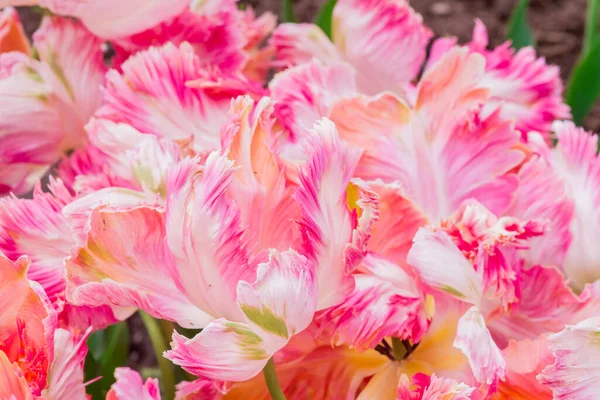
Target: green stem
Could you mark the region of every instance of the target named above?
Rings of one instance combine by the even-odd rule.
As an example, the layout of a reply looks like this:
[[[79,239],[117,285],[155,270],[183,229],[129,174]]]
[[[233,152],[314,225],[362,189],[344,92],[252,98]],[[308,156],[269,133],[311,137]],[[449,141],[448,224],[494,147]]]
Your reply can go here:
[[[396,337],[392,337],[392,353],[395,359],[399,361],[403,360],[407,353],[407,349],[402,340]]]
[[[272,399],[275,400],[286,400],[285,394],[283,392],[281,388],[278,380],[274,362],[272,358],[271,358],[264,367],[263,372],[266,384]]]
[[[162,384],[166,400],[171,400],[174,398],[175,386],[175,382],[173,365],[167,359],[163,357],[163,352],[167,350],[167,343],[161,329],[159,322],[154,318],[148,314],[140,310],[139,313],[142,320],[150,337],[155,354],[161,371]]]

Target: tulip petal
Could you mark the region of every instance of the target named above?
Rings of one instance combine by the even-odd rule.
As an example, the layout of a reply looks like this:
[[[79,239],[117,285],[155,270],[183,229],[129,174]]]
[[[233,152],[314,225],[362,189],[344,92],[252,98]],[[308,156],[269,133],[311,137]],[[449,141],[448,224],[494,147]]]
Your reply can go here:
[[[118,211],[105,210],[101,207],[93,210],[91,214],[90,227],[84,247],[79,248],[66,262],[68,277],[71,286],[68,291],[68,298],[73,304],[96,307],[106,304],[111,305],[116,315],[123,319],[129,316],[132,308],[140,308],[156,317],[172,320],[186,327],[202,328],[212,318],[191,304],[177,288],[171,275],[173,261],[164,244],[165,230],[165,218],[163,212],[149,207],[140,207]]]
[[[482,276],[476,272],[472,264],[464,256],[448,235],[441,231],[433,232],[425,228],[420,228],[415,235],[414,243],[408,254],[407,261],[418,273],[423,281],[430,286],[471,304],[479,304],[483,291],[483,285]]]
[[[594,317],[585,320],[575,325],[569,325],[559,333],[549,336],[550,346],[556,358],[554,364],[546,367],[538,377],[541,383],[549,386],[553,393],[553,398],[559,400],[582,400],[592,399],[598,395],[600,380],[598,376],[600,369],[600,347],[598,343],[598,337],[600,337],[600,317]]]
[[[353,280],[349,275],[364,256],[367,241],[372,225],[377,218],[374,193],[362,186],[349,182],[361,152],[352,149],[338,138],[335,126],[330,120],[324,119],[316,125],[314,133],[308,144],[310,151],[309,159],[300,172],[300,186],[295,196],[302,209],[301,230],[303,237],[303,251],[316,265],[319,294],[319,310],[338,304],[351,292],[354,285]]]
[[[474,305],[460,319],[458,325],[456,338],[453,345],[461,350],[468,358],[474,375],[478,382],[491,385],[492,391],[496,388],[499,379],[504,379],[506,366],[506,363],[500,350],[494,342],[486,326],[485,321],[478,308]]]
[[[116,381],[112,386],[106,398],[108,400],[161,400],[158,378],[147,378],[145,382],[142,381],[142,378],[139,373],[126,367],[115,368],[114,374]]]

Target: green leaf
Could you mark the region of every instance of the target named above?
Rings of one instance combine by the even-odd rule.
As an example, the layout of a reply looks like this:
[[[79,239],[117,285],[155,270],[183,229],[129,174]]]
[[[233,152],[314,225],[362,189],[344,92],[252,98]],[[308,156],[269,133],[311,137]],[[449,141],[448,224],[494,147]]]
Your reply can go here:
[[[514,9],[508,24],[507,33],[507,37],[512,43],[513,48],[518,49],[528,46],[535,46],[534,37],[531,29],[527,21],[527,11],[529,0],[519,0]]]
[[[292,0],[282,0],[281,7],[281,18],[283,22],[296,22],[296,19],[294,14]]]
[[[581,124],[600,94],[600,79],[598,79],[598,71],[600,71],[600,37],[595,36],[587,53],[582,54],[572,72],[569,80],[566,92],[566,102],[571,108],[573,119],[577,124]]]
[[[593,44],[594,39],[597,33],[598,27],[598,22],[599,0],[588,0],[588,4],[586,16],[585,34],[584,35],[583,52],[585,53],[589,52]]]
[[[322,6],[318,12],[314,20],[314,23],[321,28],[326,35],[330,38],[332,37],[332,24],[333,10],[338,0],[327,0]]]
[[[84,371],[86,381],[92,380],[100,377],[102,378],[87,386],[86,390],[88,394],[92,395],[92,400],[103,400],[114,381],[114,372],[115,368],[125,365],[129,354],[130,342],[129,330],[126,322],[122,322],[113,325],[104,330],[95,332],[89,337],[87,342],[89,349],[86,359]]]

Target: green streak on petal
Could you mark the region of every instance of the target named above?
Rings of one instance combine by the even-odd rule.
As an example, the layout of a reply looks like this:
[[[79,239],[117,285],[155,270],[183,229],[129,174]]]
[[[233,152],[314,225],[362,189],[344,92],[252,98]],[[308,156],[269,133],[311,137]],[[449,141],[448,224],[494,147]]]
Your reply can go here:
[[[284,320],[273,313],[270,309],[263,307],[261,309],[247,305],[242,305],[241,308],[247,318],[264,330],[287,339],[289,336],[288,330]]]
[[[242,354],[245,359],[252,360],[260,360],[268,358],[267,354],[261,346],[263,342],[262,338],[255,333],[245,325],[233,322],[225,322],[224,325],[228,328],[227,332],[234,332],[237,337],[237,344],[239,345]]]
[[[56,76],[63,85],[67,91],[72,101],[76,101],[73,89],[66,77],[64,71],[56,59],[55,53],[51,49],[49,52],[49,58],[48,63],[51,69]]]
[[[449,286],[445,285],[440,287],[441,290],[448,293],[460,298],[465,298],[466,296],[462,293],[454,288],[453,288]]]
[[[34,81],[42,83],[44,81],[43,80],[40,74],[33,68],[29,66],[25,67],[25,72],[28,78],[29,78]]]

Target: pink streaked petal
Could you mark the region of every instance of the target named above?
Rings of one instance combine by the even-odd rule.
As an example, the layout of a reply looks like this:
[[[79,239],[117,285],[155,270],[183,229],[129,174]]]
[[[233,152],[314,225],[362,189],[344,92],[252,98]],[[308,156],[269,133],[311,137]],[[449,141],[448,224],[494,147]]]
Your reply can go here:
[[[34,398],[22,373],[8,358],[6,354],[2,351],[0,351],[0,398],[10,400],[33,400]]]
[[[419,373],[413,376],[413,386],[417,386],[416,390],[411,390],[411,382],[407,375],[403,374],[400,379],[397,389],[396,400],[468,400],[472,399],[471,395],[475,392],[476,388],[471,387],[464,383],[460,383],[454,379],[438,377],[435,373],[430,376]]]
[[[144,383],[139,373],[126,367],[121,367],[114,370],[114,374],[116,381],[112,386],[106,398],[108,400],[161,400],[158,378],[147,378]]]
[[[0,12],[0,53],[15,51],[19,51],[25,54],[29,54],[31,50],[29,42],[25,33],[17,12],[13,7],[7,7]]]
[[[20,52],[0,53],[0,110],[5,114],[0,114],[0,138],[2,145],[0,152],[0,188],[3,194],[13,190],[17,194],[23,194],[32,188],[37,178],[41,177],[52,163],[58,160],[63,152],[71,148],[74,143],[69,135],[79,136],[82,131],[81,127],[74,127],[74,132],[69,132],[65,129],[72,117],[62,116],[67,119],[61,119],[60,109],[68,109],[67,105],[55,94],[53,86],[48,82],[52,73],[48,65],[29,58]]]
[[[490,91],[490,98],[485,107],[488,113],[498,108],[503,118],[514,121],[516,129],[521,132],[524,139],[530,131],[539,131],[548,141],[550,128],[553,120],[569,118],[570,113],[562,98],[563,87],[557,66],[548,65],[543,57],[537,57],[535,51],[531,46],[515,51],[510,42],[506,42],[491,50],[487,50],[488,40],[487,30],[480,20],[476,20],[472,40],[468,45],[470,52],[484,55],[486,62],[485,73],[481,84]],[[456,44],[457,38],[441,38],[434,42],[426,70],[428,69]]]
[[[176,385],[177,390],[175,396],[175,400],[221,400],[226,392],[225,384],[217,381],[210,380],[210,379],[201,378],[191,382],[183,381]]]
[[[327,66],[315,60],[306,64],[291,68],[277,74],[269,85],[275,104],[275,114],[289,132],[289,136],[282,136],[278,147],[283,157],[292,160],[303,160],[307,157],[303,155],[303,143],[306,139],[306,131],[312,129],[315,122],[324,117],[330,117],[330,113],[335,102],[341,98],[354,95],[356,91],[355,84],[355,74],[348,65],[338,63]]]
[[[378,195],[379,220],[374,224],[372,233],[368,243],[368,250],[384,257],[396,264],[405,267],[407,254],[411,247],[414,236],[419,228],[426,225],[428,221],[422,210],[408,198],[400,185],[396,183],[386,184],[379,180],[368,183],[370,188]]]
[[[127,308],[116,317],[122,319],[131,314],[131,308],[140,308],[156,317],[175,321],[183,326],[201,328],[211,319],[206,314],[192,305],[177,288],[171,276],[173,260],[164,243],[164,238],[166,233],[164,212],[148,207],[138,207],[127,210],[114,211],[97,208],[91,213],[90,226],[85,245],[77,250],[66,262],[69,283],[68,298],[73,304],[94,307],[110,304],[115,312],[121,308]]]
[[[325,64],[332,64],[341,61],[342,56],[339,51],[319,27],[313,24],[305,23],[285,23],[279,25],[274,31],[269,41],[269,45],[273,48],[276,60],[276,66],[283,69],[297,65],[309,62],[314,59],[319,60]]]
[[[484,290],[490,295],[499,297],[505,306],[517,301],[517,279],[522,266],[522,261],[518,255],[518,250],[527,248],[529,238],[539,237],[545,230],[545,223],[536,220],[523,222],[511,217],[497,217],[479,203],[473,200],[464,202],[451,218],[442,222],[442,227],[451,237],[461,251],[474,265],[475,269],[483,275]]]
[[[43,396],[49,400],[70,399],[84,399],[86,394],[84,379],[84,372],[83,368],[85,359],[88,349],[85,342],[92,330],[88,330],[82,335],[76,334],[72,331],[64,329],[57,329],[54,338],[54,358],[48,376],[48,386],[43,392]]]
[[[600,158],[596,155],[598,138],[594,135],[576,127],[572,122],[560,122],[553,125],[558,139],[558,144],[551,156],[551,165],[565,184],[567,193],[575,205],[574,216],[569,227],[572,235],[572,241],[565,256],[563,268],[573,287],[581,290],[585,283],[591,283],[600,278],[600,247],[595,245],[594,239],[599,234],[600,210],[597,206],[600,201]]]
[[[484,75],[485,59],[477,54],[469,54],[467,49],[457,48],[450,51],[440,59],[431,70],[427,71],[419,82],[416,106],[416,110],[425,117],[424,122],[429,132],[428,136],[432,137],[441,136],[440,140],[445,140],[444,136],[452,133],[452,126],[464,119],[468,113],[482,105],[489,97],[489,91],[482,88],[480,81]],[[449,128],[442,128],[447,124]]]
[[[82,306],[75,306],[63,300],[63,304],[60,305],[61,309],[58,318],[59,327],[64,328],[68,328],[82,332],[84,332],[91,327],[93,331],[103,329],[120,321],[119,320],[110,306],[104,305],[96,307]]]
[[[518,172],[519,186],[515,194],[514,202],[506,214],[523,220],[534,219],[541,219],[547,221],[547,230],[540,238],[531,238],[529,247],[524,256],[529,265],[541,264],[561,266],[571,243],[572,235],[569,228],[574,214],[574,202],[569,198],[564,184],[546,159],[534,155],[530,160],[523,165]]]
[[[499,382],[497,395],[500,400],[506,399],[523,400],[534,398],[541,400],[548,400],[552,399],[552,391],[546,386],[541,384],[536,378],[543,368],[553,362],[554,358],[548,346],[549,344],[545,336],[543,336],[535,340],[511,341],[508,346],[503,351],[506,362],[506,375],[504,381]]]
[[[174,331],[171,344],[172,349],[164,353],[165,357],[188,372],[205,378],[235,382],[248,380],[259,373],[273,354],[288,341],[284,339],[266,340],[254,331],[250,325],[243,323],[229,321],[221,318],[213,321],[191,340]]]
[[[85,243],[88,234],[90,230],[91,216],[94,210],[101,207],[106,211],[119,211],[126,210],[145,205],[154,206],[158,206],[159,203],[155,195],[149,195],[130,189],[115,187],[108,187],[91,193],[81,197],[68,204],[62,209],[62,213],[66,220],[78,245]]]
[[[445,232],[440,231],[434,232],[424,228],[420,228],[415,235],[414,243],[407,256],[407,261],[416,271],[424,282],[430,286],[471,304],[480,304],[483,288],[483,279],[481,274],[476,272],[473,266]]]
[[[538,265],[522,271],[519,277],[519,301],[507,311],[499,310],[487,317],[487,323],[497,343],[502,347],[506,346],[510,339],[520,340],[537,338],[540,334],[560,331],[566,324],[579,322],[588,313],[588,309],[597,309],[600,299],[598,290],[590,286],[578,296],[574,294],[568,286],[559,270],[553,267],[543,267]]]
[[[221,141],[222,151],[239,166],[234,173],[234,178],[229,188],[230,193],[240,206],[242,224],[247,227],[244,234],[244,240],[248,245],[249,251],[254,255],[266,248],[286,249],[299,240],[297,226],[291,222],[300,218],[300,208],[290,195],[296,187],[290,183],[285,175],[286,170],[272,148],[276,133],[274,132],[273,101],[266,97],[257,102],[248,96],[242,96],[232,101],[229,117],[221,132]]]
[[[426,314],[424,297],[411,277],[398,266],[386,260],[373,255],[367,255],[359,268],[360,273],[354,275],[356,285],[353,292],[340,304],[326,310],[317,317],[321,324],[331,326],[332,342],[335,346],[345,345],[362,350],[374,347],[386,337],[392,336],[410,340],[414,343],[418,342],[429,326],[429,322]]]
[[[472,306],[461,318],[458,324],[456,337],[453,345],[462,351],[468,358],[474,375],[478,382],[487,384],[491,386],[490,391],[495,391],[499,380],[504,379],[506,366],[506,363],[500,350],[493,340],[487,327],[484,319],[480,311],[476,306]]]
[[[484,117],[479,110],[487,95],[486,91],[477,86],[483,66],[478,55],[468,55],[465,50],[458,49],[447,54],[436,67],[429,71],[420,83],[416,109],[412,110],[404,102],[389,94],[382,94],[372,98],[359,97],[340,101],[334,106],[331,117],[337,125],[342,138],[354,146],[365,150],[356,171],[358,177],[368,180],[382,179],[386,183],[397,181],[404,187],[408,196],[420,206],[431,221],[437,221],[450,215],[466,199],[475,198],[496,213],[501,214],[510,204],[518,183],[517,178],[509,173],[523,161],[524,153],[515,147],[519,142],[519,136],[512,128],[511,122],[501,119],[497,112]]]
[[[388,93],[384,93],[374,97],[358,96],[340,99],[333,105],[330,118],[335,122],[341,137],[355,147],[363,149],[363,154],[356,170],[356,176],[369,181],[381,179],[388,184],[399,180],[406,189],[412,174],[407,169],[414,169],[416,165],[406,165],[407,161],[411,156],[412,149],[404,147],[399,131],[409,123],[411,111],[407,104],[396,96]]]
[[[116,59],[117,65],[136,52],[143,51],[153,46],[160,46],[170,43],[178,46],[187,41],[198,56],[203,69],[216,67],[226,72],[239,72],[247,60],[248,54],[244,51],[249,39],[245,35],[246,26],[243,11],[237,9],[236,3],[229,0],[218,0],[214,1],[204,2],[199,7],[203,10],[193,11],[194,5],[190,5],[190,9],[179,13],[173,18],[166,19],[161,23],[131,36],[120,38],[114,42],[117,54]]]
[[[492,50],[486,50],[487,42],[487,33],[484,25],[477,19],[473,35],[473,41],[470,45],[471,49],[482,54],[486,57],[486,72],[483,81],[484,85],[490,89],[490,101],[485,105],[488,109],[492,110],[500,106],[503,117],[514,120],[516,129],[524,135],[531,131],[541,132],[547,139],[552,122],[558,119],[565,119],[570,117],[569,107],[563,102],[563,86],[558,67],[549,65],[543,57],[538,58],[532,46],[515,51],[509,42],[505,43]]]
[[[559,400],[590,400],[596,397],[600,389],[599,385],[600,361],[600,346],[598,340],[600,336],[600,317],[595,317],[584,320],[576,325],[570,325],[560,332],[549,336],[550,346],[556,358],[554,364],[546,367],[538,377],[541,383],[549,386],[553,393],[553,398]]]
[[[192,303],[213,317],[224,317],[236,321],[243,317],[235,303],[237,283],[241,280],[253,280],[254,272],[243,239],[240,210],[236,203],[229,199],[226,192],[232,181],[234,171],[233,162],[217,152],[212,152],[203,167],[197,166],[197,159],[185,159],[170,171],[168,187],[166,242],[175,259],[174,274],[176,284]]]
[[[160,0],[119,2],[114,0],[107,3],[98,3],[92,0],[38,0],[39,5],[49,9],[55,14],[75,17],[81,20],[95,34],[106,39],[113,39],[133,34],[149,28],[182,12],[188,4],[188,0],[176,0],[167,4]]]
[[[403,94],[403,85],[414,79],[419,72],[426,56],[426,48],[432,33],[422,22],[422,18],[409,5],[407,1],[384,0],[340,0],[334,7],[332,29],[333,41],[346,61],[353,65],[358,72],[358,85],[362,93],[373,95],[385,90],[391,90],[399,94]]]
[[[205,90],[188,87],[186,83],[201,77],[202,71],[201,61],[187,42],[177,47],[170,43],[162,47],[154,47],[138,53],[127,60],[122,66],[123,74],[113,70],[108,72],[103,106],[99,109],[97,116],[119,122],[127,123],[143,133],[147,133],[173,140],[183,147],[188,146],[197,151],[210,151],[219,148],[219,134],[221,125],[225,122],[231,96],[210,96]]]
[[[70,118],[77,129],[73,132],[68,132],[70,125],[65,125],[66,134],[77,134],[82,136],[72,138],[71,142],[77,144],[83,141],[82,128],[100,105],[101,97],[100,87],[104,84],[104,76],[107,69],[104,62],[103,52],[101,47],[103,42],[91,33],[80,23],[69,18],[46,17],[33,37],[33,43],[39,55],[40,60],[50,66],[54,79],[53,84],[57,95],[69,102],[72,109],[64,117]]]
[[[287,340],[292,336],[304,330],[311,323],[316,308],[318,297],[314,267],[307,258],[290,249],[281,253],[275,250],[270,250],[268,263],[258,264],[256,281],[252,284],[244,281],[239,282],[237,288],[237,302],[250,324],[263,331],[260,336],[276,335]]]
[[[361,152],[353,149],[339,139],[335,126],[330,120],[324,119],[317,124],[307,145],[308,161],[300,170],[300,186],[295,196],[302,209],[302,218],[299,222],[303,240],[303,251],[316,265],[319,294],[318,310],[338,304],[351,292],[354,284],[352,278],[348,275],[360,260],[366,250],[365,236],[371,224],[377,219],[373,209],[375,195],[350,181]]]
[[[52,188],[54,193],[43,192],[38,184],[34,190],[33,199],[18,199],[12,196],[0,199],[0,251],[10,258],[15,260],[22,255],[31,255],[32,264],[28,271],[28,278],[40,283],[53,303],[62,295],[66,286],[66,276],[63,263],[64,258],[68,256],[75,243],[68,225],[61,212],[63,207],[72,200],[71,195],[60,181],[55,181]]]

